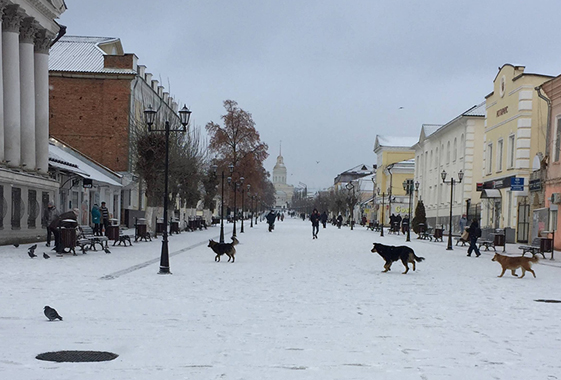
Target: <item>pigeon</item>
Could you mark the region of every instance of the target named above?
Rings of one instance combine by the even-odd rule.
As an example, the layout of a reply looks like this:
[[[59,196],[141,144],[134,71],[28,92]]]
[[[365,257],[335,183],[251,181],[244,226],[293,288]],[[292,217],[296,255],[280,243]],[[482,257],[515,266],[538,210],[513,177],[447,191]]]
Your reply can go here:
[[[30,250],[29,252],[28,250],[28,254],[30,258],[33,258],[38,256],[35,254]]]
[[[43,257],[44,259],[48,259],[51,257],[49,255],[44,252],[43,253]]]
[[[104,248],[104,252],[107,254],[110,254],[111,253],[109,249],[108,248]]]
[[[34,252],[37,247],[37,244],[35,244],[31,246],[27,249],[31,252]]]
[[[62,321],[63,319],[58,313],[55,309],[48,306],[45,306],[44,309],[44,313],[47,318],[51,321],[58,319]]]
[[[16,243],[12,245],[17,248],[20,246],[18,245],[20,244]]]

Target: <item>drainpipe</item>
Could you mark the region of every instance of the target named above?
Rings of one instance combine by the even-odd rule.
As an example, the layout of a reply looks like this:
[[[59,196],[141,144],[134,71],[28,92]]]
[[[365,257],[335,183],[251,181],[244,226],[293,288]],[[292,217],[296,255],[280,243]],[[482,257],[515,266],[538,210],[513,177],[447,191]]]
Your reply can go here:
[[[51,43],[49,47],[50,48],[61,38],[66,34],[67,27],[63,25],[59,25],[59,31],[56,37]]]
[[[546,140],[545,155],[549,160],[549,155],[550,133],[550,126],[551,104],[551,100],[542,94],[541,90],[541,86],[534,87],[537,92],[539,97],[547,102],[548,109],[546,127]]]

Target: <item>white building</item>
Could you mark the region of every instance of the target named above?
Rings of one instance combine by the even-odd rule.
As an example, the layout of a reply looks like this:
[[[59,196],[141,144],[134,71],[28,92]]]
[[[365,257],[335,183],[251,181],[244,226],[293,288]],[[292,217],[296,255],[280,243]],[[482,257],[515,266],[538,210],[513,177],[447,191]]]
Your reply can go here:
[[[1,49],[0,70],[2,77],[0,83],[0,244],[19,241],[33,240],[44,233],[41,223],[40,217],[49,200],[53,200],[59,186],[55,180],[48,177],[49,161],[49,77],[48,59],[49,49],[58,34],[63,34],[64,29],[54,21],[67,9],[63,0],[1,0],[0,7],[2,36],[0,40]]]
[[[275,196],[275,208],[286,209],[291,203],[294,190],[294,186],[287,184],[287,170],[284,164],[283,157],[280,152],[276,163],[273,169],[273,181],[272,181],[276,191]]]
[[[443,182],[441,174],[444,170],[447,174],[447,183],[453,177],[455,181],[452,203],[452,224],[454,234],[459,232],[459,220],[462,214],[469,214],[470,205],[480,204],[480,194],[476,190],[476,183],[481,181],[481,163],[483,152],[483,141],[485,118],[485,102],[469,109],[444,125],[423,125],[419,140],[414,146],[416,166],[415,173],[415,181],[419,181],[418,199],[422,200],[425,206],[427,221],[429,226],[443,225],[446,230],[449,225],[451,185]],[[458,175],[460,171],[464,172],[462,182],[458,182]]]

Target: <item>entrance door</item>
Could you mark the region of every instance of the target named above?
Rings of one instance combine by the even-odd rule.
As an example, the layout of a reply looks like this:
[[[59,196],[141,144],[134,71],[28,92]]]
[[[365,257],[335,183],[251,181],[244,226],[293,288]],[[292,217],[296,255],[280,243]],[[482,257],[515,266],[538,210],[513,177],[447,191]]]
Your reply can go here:
[[[517,219],[518,217],[517,226],[517,242],[526,243],[528,242],[530,218],[530,205],[526,203],[519,203],[518,208]]]

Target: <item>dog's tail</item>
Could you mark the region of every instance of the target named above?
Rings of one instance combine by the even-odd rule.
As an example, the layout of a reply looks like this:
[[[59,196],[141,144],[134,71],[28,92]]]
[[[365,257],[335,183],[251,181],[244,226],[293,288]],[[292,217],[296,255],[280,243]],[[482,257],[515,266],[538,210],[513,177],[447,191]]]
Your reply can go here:
[[[536,255],[533,256],[533,257],[528,260],[532,262],[534,263],[537,263],[539,260],[538,256]]]
[[[236,246],[235,245],[239,244],[239,242],[237,238],[236,237],[232,237],[232,245]]]
[[[424,257],[420,257],[416,256],[414,252],[412,250],[411,254],[414,260],[418,262],[421,262],[426,259]]]

